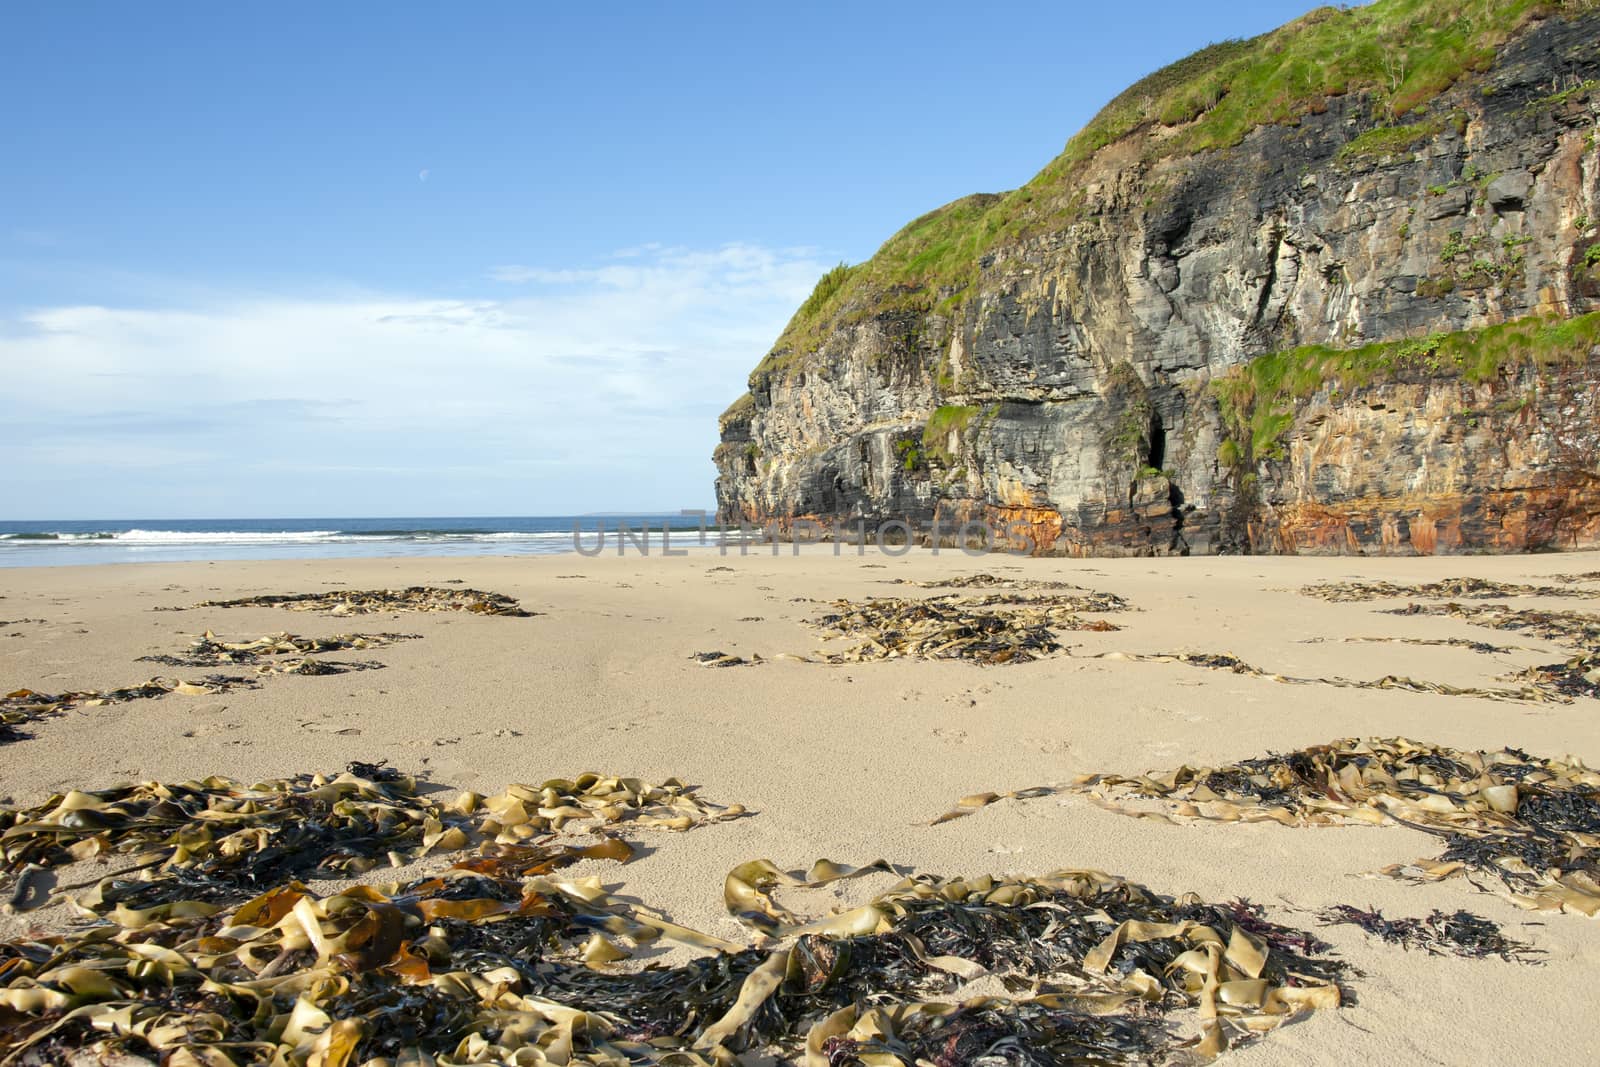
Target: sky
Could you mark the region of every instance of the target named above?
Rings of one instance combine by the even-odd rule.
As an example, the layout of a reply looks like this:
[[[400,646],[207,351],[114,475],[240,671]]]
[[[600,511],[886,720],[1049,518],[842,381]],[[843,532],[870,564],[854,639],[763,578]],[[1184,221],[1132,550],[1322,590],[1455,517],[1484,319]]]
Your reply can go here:
[[[826,267],[865,259],[903,223],[958,196],[1022,185],[1110,98],[1135,79],[1212,41],[1261,33],[1302,13],[1305,3],[1008,3],[983,10],[966,3],[608,4],[344,4],[0,4],[0,472],[0,519],[527,515],[711,506],[716,421]]]

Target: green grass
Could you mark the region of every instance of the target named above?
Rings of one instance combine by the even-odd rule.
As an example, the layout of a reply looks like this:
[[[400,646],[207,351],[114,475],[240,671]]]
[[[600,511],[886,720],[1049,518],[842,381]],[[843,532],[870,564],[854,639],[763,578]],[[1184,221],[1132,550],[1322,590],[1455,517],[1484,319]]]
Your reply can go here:
[[[829,306],[841,290],[851,274],[852,268],[841,261],[828,271],[819,279],[810,295],[802,305],[799,314],[803,316],[816,316],[822,314]]]
[[[1131,363],[1121,362],[1109,368],[1105,381],[1104,392],[1107,397],[1119,396],[1123,399],[1121,415],[1111,424],[1104,441],[1104,449],[1116,462],[1141,463],[1148,445],[1153,409],[1146,386]]]
[[[967,405],[945,405],[935,409],[930,415],[922,432],[922,454],[931,461],[936,460],[947,466],[955,460],[948,447],[948,439],[951,433],[961,433],[982,413],[980,408]]]
[[[1530,109],[1553,108],[1561,106],[1579,96],[1586,95],[1600,87],[1600,81],[1590,79],[1565,90],[1551,94],[1540,99],[1529,105]]]
[[[1485,328],[1343,349],[1312,345],[1263,355],[1212,382],[1229,435],[1217,457],[1226,466],[1247,465],[1258,460],[1283,458],[1283,438],[1301,404],[1329,384],[1342,391],[1403,377],[1458,378],[1474,383],[1495,379],[1504,369],[1529,364],[1541,367],[1562,362],[1582,362],[1600,341],[1600,312],[1563,320],[1531,317]]]
[[[870,260],[849,268],[834,268],[791,321],[757,374],[803,362],[836,326],[897,309],[957,314],[985,256],[1028,237],[1060,229],[1079,215],[1084,201],[1080,176],[1096,152],[1141,132],[1165,127],[1170,136],[1147,139],[1141,151],[1148,161],[1233,146],[1259,125],[1294,122],[1325,107],[1327,98],[1357,92],[1370,94],[1375,117],[1385,124],[1353,142],[1357,154],[1383,146],[1421,141],[1447,119],[1423,114],[1428,105],[1466,73],[1488,69],[1497,48],[1529,19],[1563,9],[1594,6],[1596,0],[1379,0],[1371,5],[1344,9],[1323,7],[1257,38],[1215,43],[1138,81],[1106,105],[1035,178],[1010,193],[971,195],[919,217],[888,240]]]
[[[1357,136],[1343,146],[1337,156],[1342,161],[1352,161],[1363,158],[1374,158],[1406,152],[1441,133],[1448,126],[1463,127],[1467,119],[1465,113],[1457,111],[1449,115],[1438,115],[1407,125],[1376,127]]]
[[[754,411],[755,405],[755,398],[751,393],[747,392],[740,395],[723,413],[719,418],[719,431],[725,429],[729,423],[740,418],[746,417]]]

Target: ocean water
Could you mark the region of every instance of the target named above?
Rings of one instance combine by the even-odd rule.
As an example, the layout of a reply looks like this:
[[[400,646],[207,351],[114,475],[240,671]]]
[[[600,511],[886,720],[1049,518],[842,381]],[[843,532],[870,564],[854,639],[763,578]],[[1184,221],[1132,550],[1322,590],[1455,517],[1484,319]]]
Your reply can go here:
[[[665,527],[674,549],[698,544],[699,518],[675,513],[663,514],[518,517],[31,521],[0,522],[0,567],[66,565],[104,563],[401,556],[540,555],[575,552],[575,528],[582,548],[592,554],[600,544],[607,554],[615,554],[623,525],[636,537],[647,527],[649,550],[659,552]],[[637,554],[636,540],[628,540],[627,552]]]

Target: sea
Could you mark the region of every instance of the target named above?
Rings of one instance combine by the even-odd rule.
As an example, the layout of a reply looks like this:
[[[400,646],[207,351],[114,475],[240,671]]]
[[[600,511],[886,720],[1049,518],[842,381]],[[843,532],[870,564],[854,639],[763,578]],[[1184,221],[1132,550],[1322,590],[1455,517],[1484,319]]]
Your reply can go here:
[[[117,563],[361,557],[413,557],[495,555],[545,555],[574,552],[615,554],[620,542],[626,552],[637,554],[642,543],[650,552],[660,552],[664,537],[672,550],[700,544],[702,519],[695,514],[677,513],[515,517],[133,520],[0,521],[0,567],[13,567]],[[711,525],[706,542],[716,543],[714,519],[703,520]]]

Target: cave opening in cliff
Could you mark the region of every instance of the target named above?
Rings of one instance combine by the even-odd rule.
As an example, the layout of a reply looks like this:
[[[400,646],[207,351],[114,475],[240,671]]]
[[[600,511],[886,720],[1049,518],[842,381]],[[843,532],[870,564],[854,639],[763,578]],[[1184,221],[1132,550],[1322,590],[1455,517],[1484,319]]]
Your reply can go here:
[[[1146,461],[1146,467],[1155,470],[1163,470],[1165,466],[1166,432],[1160,415],[1153,413],[1151,417],[1148,435],[1148,445]]]

